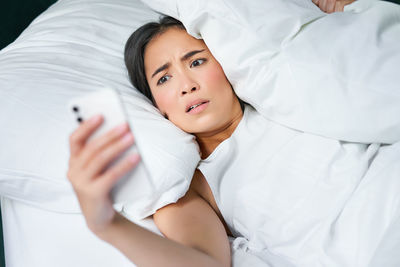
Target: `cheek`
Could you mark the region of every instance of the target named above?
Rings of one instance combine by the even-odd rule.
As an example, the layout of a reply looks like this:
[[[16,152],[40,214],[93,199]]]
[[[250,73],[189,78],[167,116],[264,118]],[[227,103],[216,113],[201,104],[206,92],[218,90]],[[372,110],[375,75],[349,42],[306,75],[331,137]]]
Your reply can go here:
[[[228,92],[231,92],[231,86],[224,73],[221,67],[217,64],[215,64],[215,65],[209,68],[208,69],[206,74],[205,72],[205,76],[204,79],[207,80],[207,83],[213,85],[214,89],[218,89],[218,92],[223,93],[227,89]]]
[[[176,103],[172,102],[175,98],[173,90],[169,90],[166,88],[164,88],[153,94],[154,97],[159,109],[162,113],[167,113],[167,114],[171,113],[172,110],[175,105],[176,107]]]
[[[220,84],[223,83],[229,83],[222,69],[218,63],[214,63],[210,68],[208,68],[207,74],[209,81]]]

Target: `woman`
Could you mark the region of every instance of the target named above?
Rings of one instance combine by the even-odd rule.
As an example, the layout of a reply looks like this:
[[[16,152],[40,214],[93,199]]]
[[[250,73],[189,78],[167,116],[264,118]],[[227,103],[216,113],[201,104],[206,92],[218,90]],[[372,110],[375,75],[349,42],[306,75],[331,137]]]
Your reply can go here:
[[[209,184],[200,170],[196,170],[188,192],[178,202],[159,209],[152,217],[160,230],[168,239],[156,235],[132,223],[114,211],[109,196],[110,190],[117,180],[134,167],[139,160],[138,155],[131,155],[113,167],[102,172],[105,166],[133,144],[134,140],[126,124],[86,144],[88,138],[102,122],[102,117],[97,117],[83,123],[70,137],[71,156],[68,176],[76,192],[88,226],[98,237],[113,245],[139,266],[231,266],[231,259],[228,235],[232,235],[231,230],[221,213]],[[142,27],[132,35],[126,46],[125,59],[132,83],[153,101],[166,118],[185,131],[194,134],[199,144],[203,159],[207,159],[222,142],[231,138],[244,115],[244,111],[249,110],[236,96],[221,67],[210,52],[204,42],[188,35],[180,22],[168,17],[157,23],[148,24]]]
[[[85,141],[101,123],[101,120],[84,122],[71,136],[71,156],[68,176],[76,191],[89,228],[102,239],[112,244],[119,249],[138,266],[230,266],[231,262],[228,236],[229,232],[217,207],[203,175],[199,171],[195,172],[189,191],[178,202],[159,209],[153,217],[156,224],[160,230],[168,239],[156,235],[130,222],[114,211],[108,197],[110,190],[119,177],[133,168],[139,160],[136,154],[132,159],[126,159],[100,176],[99,172],[116,156],[133,144],[133,138],[126,124],[121,127],[85,145]],[[135,86],[144,88],[144,92],[168,119],[186,132],[195,134],[204,159],[210,154],[218,144],[230,136],[243,116],[241,105],[221,67],[209,51],[204,42],[188,35],[181,23],[171,18],[165,18],[158,24],[148,24],[136,31],[127,43],[126,54],[130,76]],[[149,41],[144,51],[144,63],[136,59],[138,48],[130,46],[130,42],[138,38],[142,41]],[[131,61],[145,65],[140,67],[145,73],[132,73]],[[153,27],[153,32],[149,31],[149,27]],[[181,88],[181,90],[172,90],[172,88]],[[102,151],[102,156],[96,157]]]

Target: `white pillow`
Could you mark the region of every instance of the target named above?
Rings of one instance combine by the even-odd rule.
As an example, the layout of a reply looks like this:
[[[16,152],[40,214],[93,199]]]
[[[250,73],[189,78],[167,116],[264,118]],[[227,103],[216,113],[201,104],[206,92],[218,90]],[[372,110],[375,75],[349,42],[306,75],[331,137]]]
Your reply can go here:
[[[109,87],[118,90],[129,116],[130,124],[134,126],[138,144],[142,151],[142,158],[151,173],[152,180],[143,182],[152,185],[146,189],[142,187],[132,188],[132,195],[136,197],[136,201],[125,203],[124,211],[132,217],[140,219],[153,213],[156,209],[175,201],[183,196],[189,186],[192,176],[200,158],[197,145],[191,135],[185,133],[166,120],[148,100],[130,85],[123,59],[124,45],[131,33],[139,26],[147,22],[157,20],[159,15],[150,10],[137,0],[60,0],[32,22],[16,41],[0,51],[0,124],[2,128],[0,135],[0,195],[19,200],[49,210],[61,212],[80,212],[79,206],[72,189],[66,177],[68,165],[69,151],[68,136],[76,128],[66,108],[70,99],[85,93]]]
[[[400,64],[400,6],[389,2],[369,0],[358,0],[345,8],[345,12],[329,14],[324,13],[309,0],[256,0],[252,1],[232,0],[228,1],[216,0],[142,0],[149,6],[160,12],[168,14],[182,21],[186,28],[193,36],[204,39],[210,50],[220,63],[239,97],[252,105],[267,118],[291,128],[323,136],[346,141],[372,143],[393,143],[400,140],[400,76],[398,72]]]

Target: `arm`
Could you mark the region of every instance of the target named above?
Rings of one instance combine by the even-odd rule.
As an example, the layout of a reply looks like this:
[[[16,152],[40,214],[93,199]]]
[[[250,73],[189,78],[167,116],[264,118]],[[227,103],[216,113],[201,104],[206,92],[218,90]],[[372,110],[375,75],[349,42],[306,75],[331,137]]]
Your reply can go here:
[[[171,204],[157,211],[154,216],[154,220],[161,231],[167,238],[162,237],[147,230],[129,221],[117,213],[113,222],[106,231],[98,233],[99,237],[114,246],[127,256],[130,260],[139,266],[230,266],[230,248],[226,233],[221,223],[215,213],[207,203],[192,191],[190,191],[175,204]]]
[[[231,266],[230,246],[227,234],[223,224],[212,207],[191,188],[187,194],[175,204],[168,205],[157,211],[153,217],[156,224],[163,234],[170,239],[203,252],[218,261],[221,266]]]
[[[223,226],[216,214],[208,204],[192,190],[189,190],[187,194],[176,203],[162,208],[156,212],[153,217],[156,224],[160,230],[167,238],[162,237],[134,224],[118,214],[115,221],[105,232],[99,234],[100,238],[108,242],[117,248],[129,258],[133,262],[139,266],[211,266],[230,266],[230,248],[228,239]]]
[[[86,143],[87,138],[99,127],[102,121],[102,117],[99,121],[85,121],[70,137],[70,145],[71,155],[69,164],[68,177],[77,195],[84,216],[89,229],[100,238],[116,247],[138,266],[230,266],[230,248],[227,236],[221,222],[211,207],[192,190],[176,203],[160,209],[155,215],[155,221],[160,229],[170,240],[153,233],[129,221],[114,210],[110,198],[110,191],[114,184],[137,164],[138,160],[137,154],[131,160],[128,156],[111,167],[105,168],[119,155],[133,144],[133,140],[127,141],[120,138],[130,131],[126,124],[124,129],[114,130]]]

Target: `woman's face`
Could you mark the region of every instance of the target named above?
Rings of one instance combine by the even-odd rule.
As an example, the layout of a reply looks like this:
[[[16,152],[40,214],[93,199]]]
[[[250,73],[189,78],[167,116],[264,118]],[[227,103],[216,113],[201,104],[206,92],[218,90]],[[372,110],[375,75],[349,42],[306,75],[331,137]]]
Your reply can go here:
[[[224,128],[241,110],[239,102],[230,85],[221,67],[212,55],[203,41],[192,37],[186,31],[176,27],[172,27],[149,42],[146,49],[144,58],[146,78],[158,108],[174,124],[186,132],[196,134],[211,134]]]

